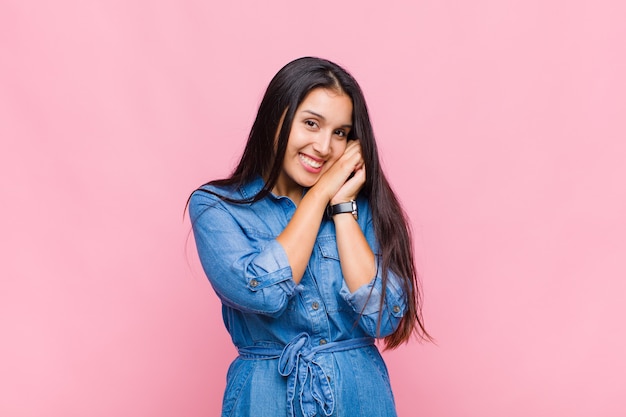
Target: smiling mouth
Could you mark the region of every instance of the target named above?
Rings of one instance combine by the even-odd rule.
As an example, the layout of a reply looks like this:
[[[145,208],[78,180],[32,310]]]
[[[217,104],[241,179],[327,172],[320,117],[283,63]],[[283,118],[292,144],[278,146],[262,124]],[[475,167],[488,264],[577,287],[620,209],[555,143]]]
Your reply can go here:
[[[299,153],[299,157],[302,162],[306,165],[314,169],[318,169],[322,167],[323,163],[323,161],[318,161],[311,158],[306,155]]]

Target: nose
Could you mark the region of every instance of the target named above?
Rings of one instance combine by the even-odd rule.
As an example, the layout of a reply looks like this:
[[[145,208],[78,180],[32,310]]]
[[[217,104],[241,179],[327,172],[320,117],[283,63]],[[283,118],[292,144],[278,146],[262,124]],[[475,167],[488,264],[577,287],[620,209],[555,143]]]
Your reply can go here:
[[[332,133],[324,133],[320,132],[313,144],[313,149],[322,157],[326,157],[330,154],[331,148],[331,143]]]

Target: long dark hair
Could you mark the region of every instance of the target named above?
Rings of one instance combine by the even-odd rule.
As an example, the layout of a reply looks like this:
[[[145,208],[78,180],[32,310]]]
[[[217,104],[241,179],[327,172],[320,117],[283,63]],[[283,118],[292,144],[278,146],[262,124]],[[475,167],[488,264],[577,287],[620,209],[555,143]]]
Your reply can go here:
[[[395,332],[385,338],[386,349],[392,349],[407,341],[414,333],[422,340],[432,340],[424,326],[421,310],[421,293],[416,272],[409,224],[407,218],[387,180],[381,168],[373,131],[363,93],[355,79],[344,69],[330,61],[312,57],[304,57],[288,63],[272,79],[261,102],[244,151],[238,165],[229,178],[212,181],[207,185],[239,187],[259,176],[266,178],[264,189],[248,200],[235,200],[221,196],[224,200],[237,203],[258,201],[268,195],[275,185],[280,173],[295,112],[299,105],[313,89],[322,88],[343,92],[351,98],[353,106],[352,127],[348,139],[359,138],[366,171],[366,180],[361,192],[369,201],[372,211],[374,229],[381,253],[382,283],[381,305],[385,297],[387,286],[387,273],[389,269],[403,279],[402,283],[408,309]],[[379,317],[379,324],[382,317],[382,305]]]

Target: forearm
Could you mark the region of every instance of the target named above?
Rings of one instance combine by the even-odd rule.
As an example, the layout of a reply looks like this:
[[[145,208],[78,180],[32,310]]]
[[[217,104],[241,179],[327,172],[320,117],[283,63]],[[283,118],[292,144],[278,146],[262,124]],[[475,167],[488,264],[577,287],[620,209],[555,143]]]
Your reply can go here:
[[[335,225],[337,241],[337,245],[342,272],[348,289],[352,292],[369,283],[376,275],[376,264],[374,255],[359,225],[351,213],[336,214],[333,218]]]
[[[311,188],[302,199],[289,223],[282,233],[277,237],[277,241],[281,244],[287,255],[292,271],[292,277],[296,284],[300,282],[310,258],[328,200],[322,193],[318,193],[315,188]]]

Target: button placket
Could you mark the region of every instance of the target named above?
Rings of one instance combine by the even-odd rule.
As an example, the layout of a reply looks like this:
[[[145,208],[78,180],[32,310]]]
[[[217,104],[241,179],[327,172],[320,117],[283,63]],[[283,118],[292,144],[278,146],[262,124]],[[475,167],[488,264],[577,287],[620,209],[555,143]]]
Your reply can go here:
[[[308,323],[310,327],[310,336],[316,337],[313,335],[320,335],[320,331],[325,327],[325,319],[326,319],[324,311],[320,302],[319,294],[311,276],[311,272],[308,267],[301,282],[301,289],[299,293],[300,297],[302,297],[302,308],[305,310],[308,317]],[[313,306],[317,303],[317,309]]]

